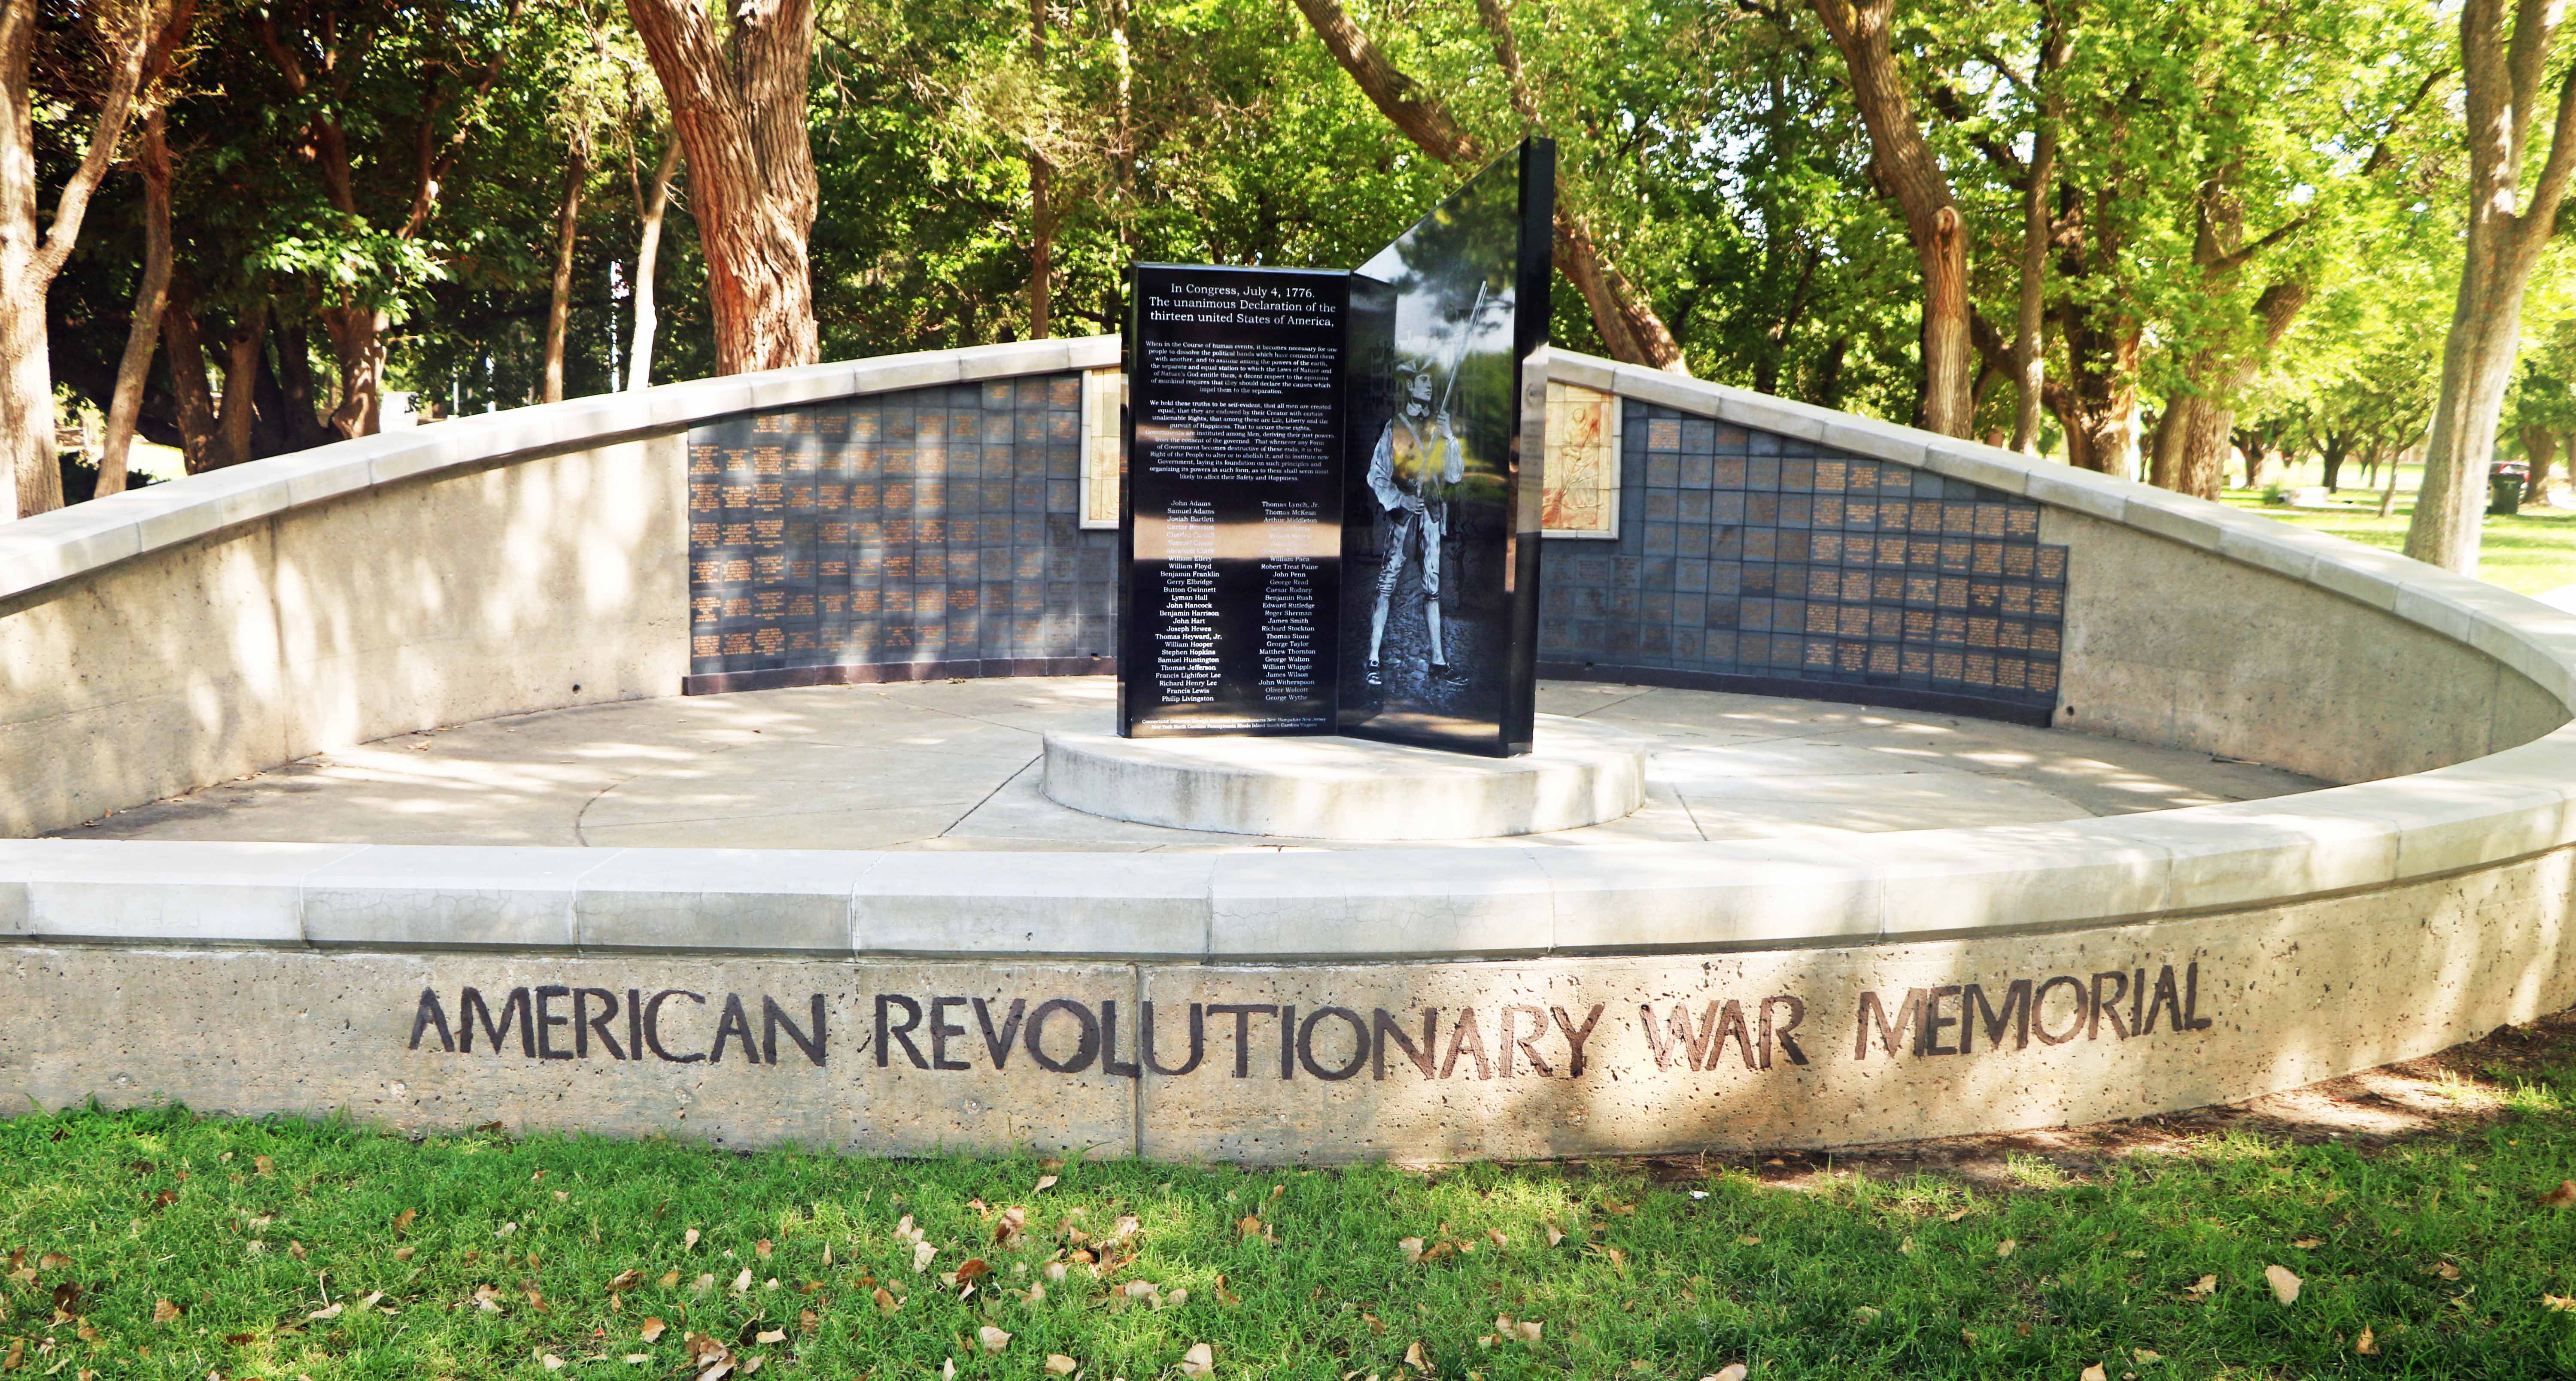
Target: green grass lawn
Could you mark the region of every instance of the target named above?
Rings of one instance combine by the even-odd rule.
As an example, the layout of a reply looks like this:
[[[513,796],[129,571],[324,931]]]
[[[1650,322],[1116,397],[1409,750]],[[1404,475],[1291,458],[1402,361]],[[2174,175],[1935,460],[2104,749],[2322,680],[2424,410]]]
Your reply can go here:
[[[690,1377],[729,1357],[735,1372],[837,1378],[1047,1378],[1051,1353],[1083,1381],[1201,1376],[1189,1352],[1206,1343],[1215,1376],[1519,1381],[1523,1378],[1702,1378],[1740,1361],[1767,1378],[2105,1377],[2532,1377],[2576,1375],[2576,1317],[2548,1301],[2576,1294],[2576,1211],[2535,1201],[2576,1169],[2576,1072],[2559,1046],[2542,1074],[2494,1087],[2502,1115],[2467,1130],[2364,1150],[2216,1135],[2071,1175],[2043,1158],[2008,1159],[2000,1191],[1933,1176],[1809,1175],[1792,1191],[1745,1170],[1627,1164],[1303,1171],[968,1159],[893,1161],[782,1151],[746,1155],[659,1140],[507,1139],[496,1133],[413,1140],[342,1124],[199,1121],[182,1112],[33,1114],[0,1124],[0,1250],[8,1253],[0,1368],[20,1377]],[[2288,1306],[2266,1281],[2275,1265],[2305,1282]]]
[[[2517,593],[2535,595],[2576,583],[2576,511],[2527,506],[2520,514],[2486,517],[2478,576]],[[2401,467],[2398,492],[2390,517],[2377,517],[2379,493],[2358,487],[2358,467],[2346,466],[2346,486],[2330,498],[2330,508],[2313,510],[2266,505],[2260,490],[2232,488],[2225,493],[2225,502],[2266,516],[2391,551],[2401,551],[2414,502],[2419,467]],[[2311,463],[2274,473],[2285,489],[2322,484],[2318,467]]]

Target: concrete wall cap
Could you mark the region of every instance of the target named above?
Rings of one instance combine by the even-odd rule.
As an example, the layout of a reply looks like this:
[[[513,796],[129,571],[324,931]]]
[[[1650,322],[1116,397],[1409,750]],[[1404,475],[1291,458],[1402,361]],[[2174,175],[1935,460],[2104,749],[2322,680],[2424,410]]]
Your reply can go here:
[[[979,853],[969,856],[921,850],[886,854],[855,884],[852,907],[853,946],[863,953],[899,955],[1008,954],[1035,956],[1196,956],[1208,952],[1211,877],[1221,856],[1200,854]]]
[[[579,945],[586,951],[755,948],[820,955],[854,954],[853,893],[864,878],[891,854],[832,851],[628,849],[582,876],[574,905]]]
[[[417,946],[570,949],[579,942],[573,902],[581,878],[613,863],[623,851],[564,847],[457,846],[377,846],[364,848],[306,874],[302,879],[304,936],[308,943],[390,948]]]

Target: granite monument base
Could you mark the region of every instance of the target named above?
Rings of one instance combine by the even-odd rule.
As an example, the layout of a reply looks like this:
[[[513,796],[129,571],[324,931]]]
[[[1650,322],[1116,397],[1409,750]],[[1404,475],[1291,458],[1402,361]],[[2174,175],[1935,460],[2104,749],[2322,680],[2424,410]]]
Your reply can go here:
[[[1044,741],[1044,793],[1061,805],[1114,819],[1190,830],[1320,840],[1430,841],[1504,837],[1572,829],[1619,820],[1643,805],[1647,740],[1618,729],[1561,716],[1538,716],[1534,752],[1515,758],[1479,758],[1433,749],[1338,737],[1125,739],[1105,727],[1097,732],[1049,732]]]

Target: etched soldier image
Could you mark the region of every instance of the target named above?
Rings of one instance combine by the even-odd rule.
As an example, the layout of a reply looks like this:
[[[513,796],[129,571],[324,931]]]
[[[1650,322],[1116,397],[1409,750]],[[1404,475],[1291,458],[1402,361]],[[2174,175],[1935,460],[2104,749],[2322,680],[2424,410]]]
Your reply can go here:
[[[1411,568],[1427,631],[1427,670],[1444,683],[1458,679],[1444,652],[1441,577],[1451,498],[1465,478],[1464,452],[1443,400],[1435,403],[1433,375],[1426,367],[1409,369],[1403,412],[1386,423],[1372,452],[1365,479],[1387,529],[1383,561],[1376,581],[1365,674],[1368,685],[1383,686],[1382,656],[1389,613]]]
[[[1516,623],[1524,604],[1534,624],[1536,480],[1523,515],[1517,480],[1525,417],[1521,387],[1525,357],[1544,341],[1545,224],[1532,236],[1525,223],[1539,195],[1526,198],[1519,159],[1505,159],[1470,181],[1351,275],[1349,313],[1339,719],[1343,733],[1494,755],[1526,750],[1528,708],[1514,696],[1533,666]]]

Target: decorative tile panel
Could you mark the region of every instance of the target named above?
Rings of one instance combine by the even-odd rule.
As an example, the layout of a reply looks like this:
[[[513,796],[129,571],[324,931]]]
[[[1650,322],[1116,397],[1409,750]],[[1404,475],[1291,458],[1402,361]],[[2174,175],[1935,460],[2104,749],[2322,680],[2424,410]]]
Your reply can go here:
[[[2044,715],[2054,711],[2066,607],[2066,548],[2038,542],[2038,505],[2026,499],[1919,469],[1626,400],[1616,544],[1550,542],[1544,550],[1540,660],[1555,667],[1628,667],[1966,698]]]
[[[688,446],[692,677],[810,669],[1104,658],[1114,651],[1116,533],[1081,528],[1083,375],[1068,373],[905,391],[739,415],[692,429]]]

